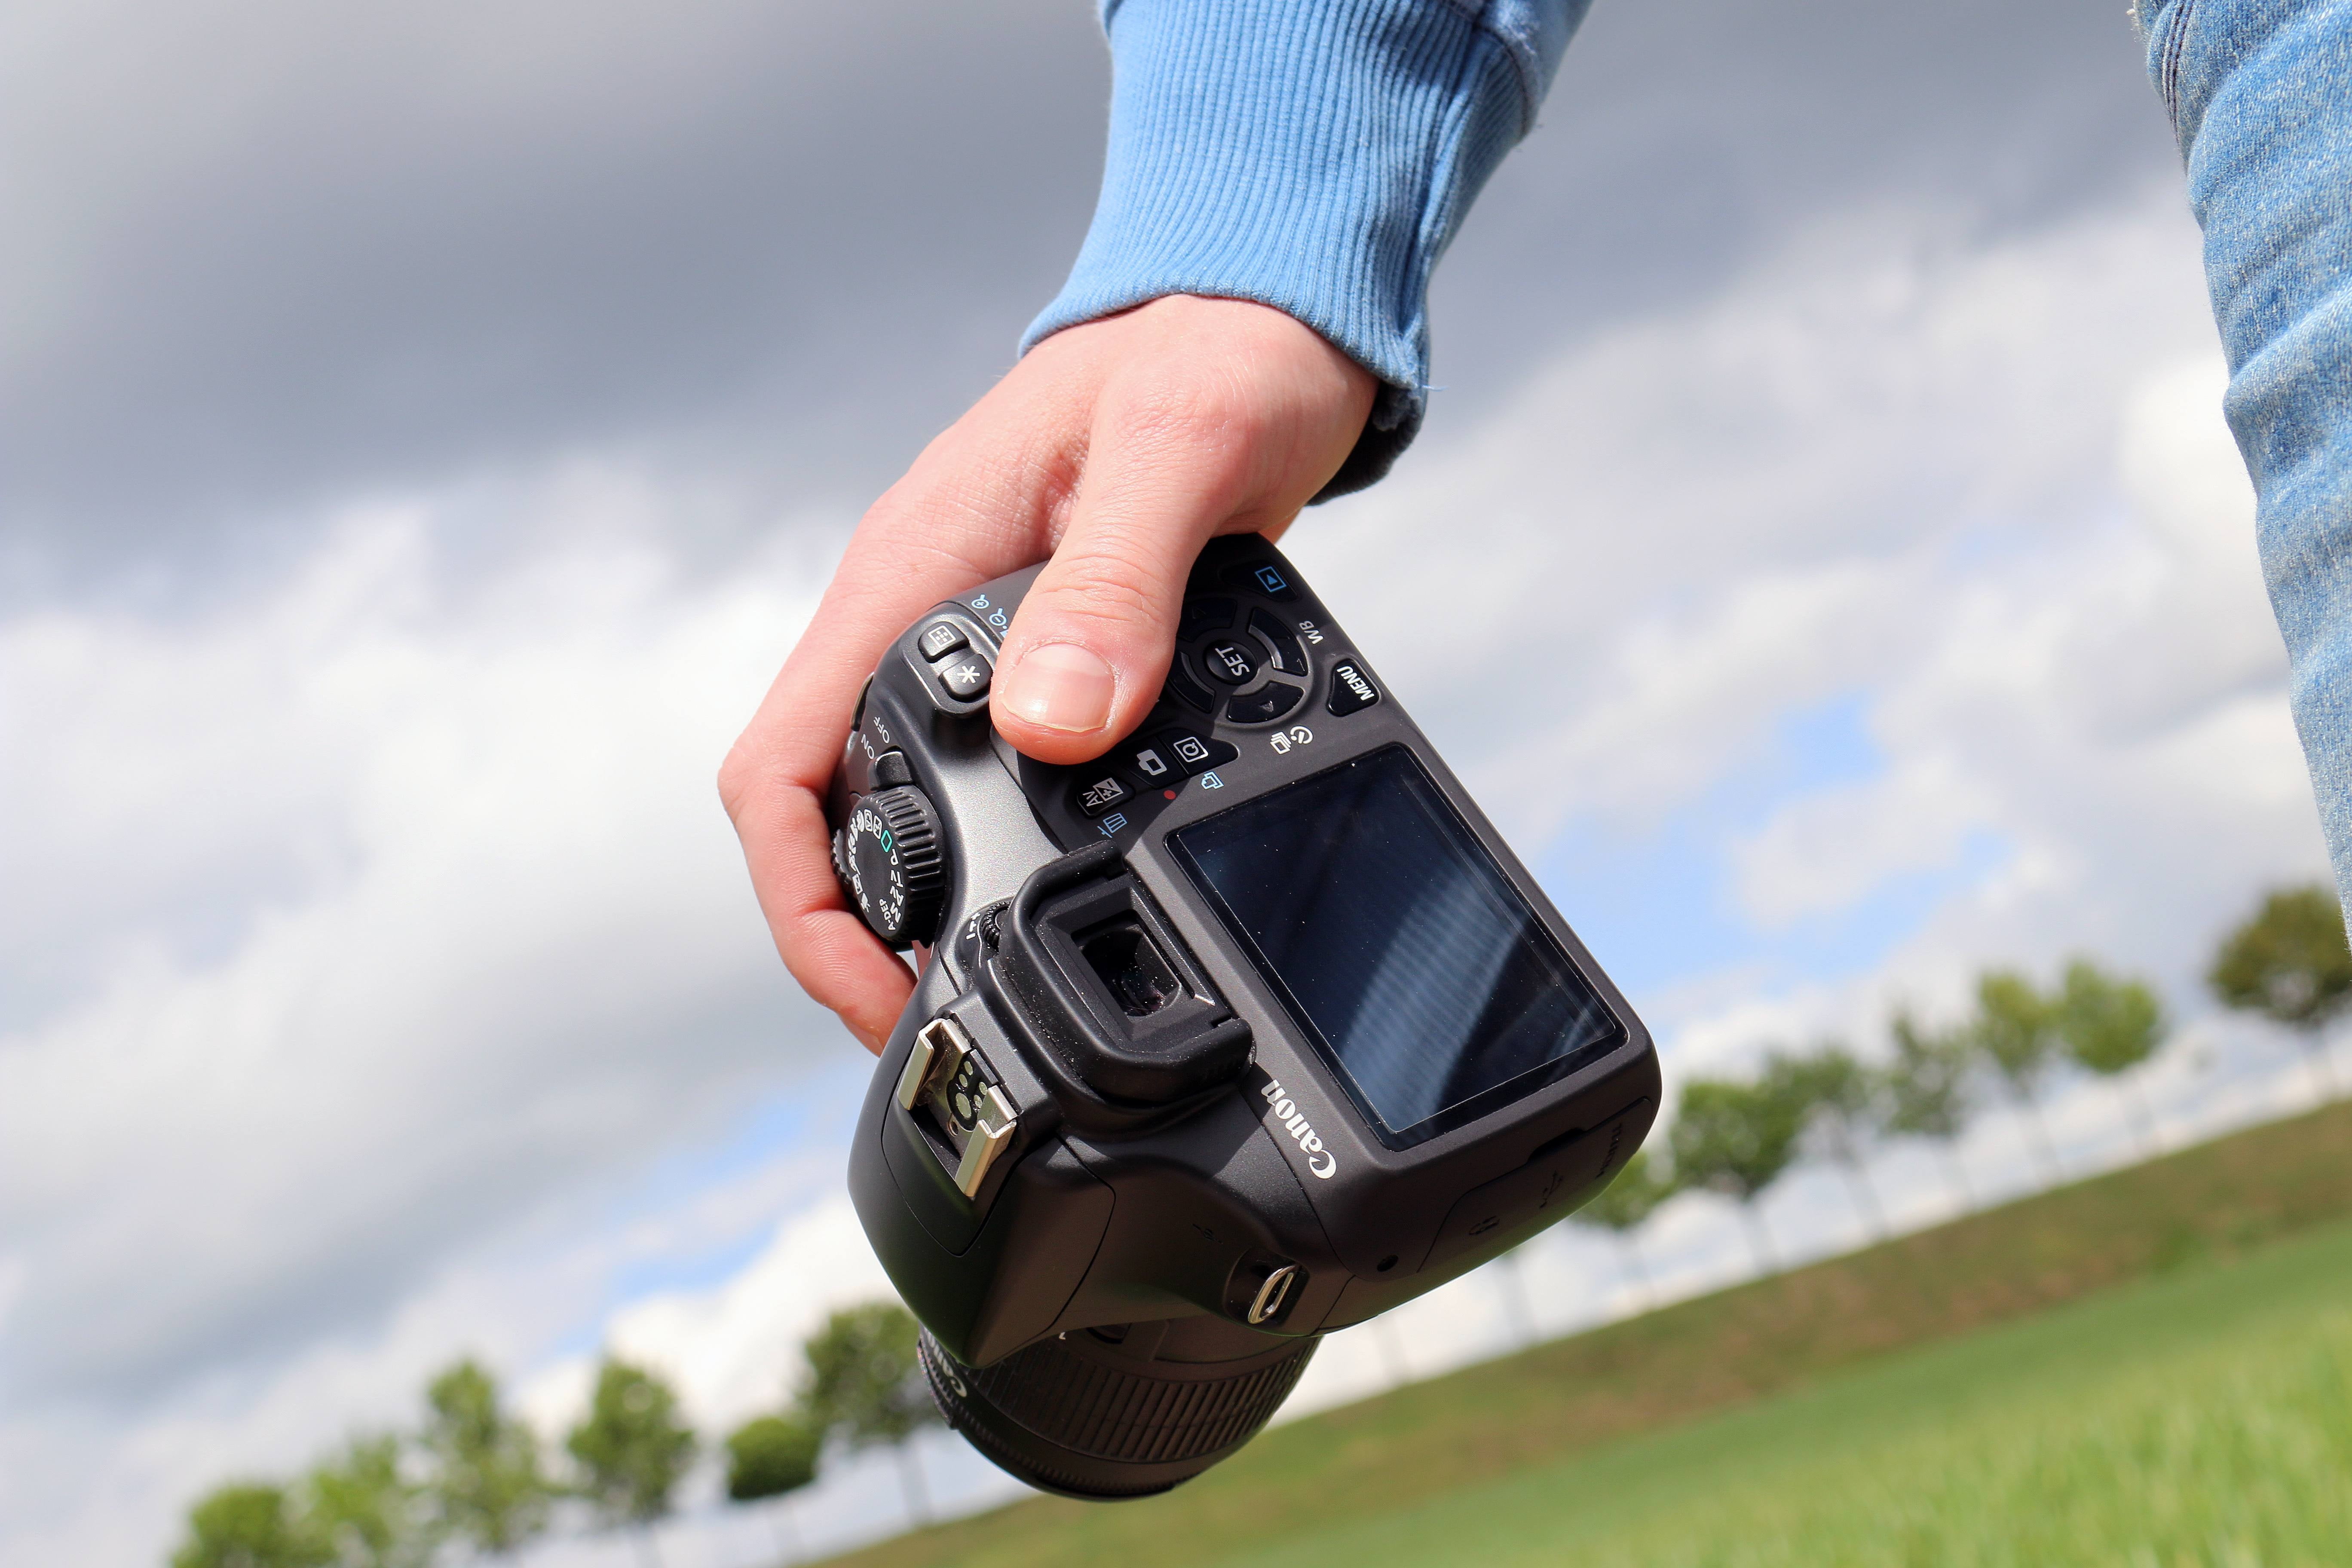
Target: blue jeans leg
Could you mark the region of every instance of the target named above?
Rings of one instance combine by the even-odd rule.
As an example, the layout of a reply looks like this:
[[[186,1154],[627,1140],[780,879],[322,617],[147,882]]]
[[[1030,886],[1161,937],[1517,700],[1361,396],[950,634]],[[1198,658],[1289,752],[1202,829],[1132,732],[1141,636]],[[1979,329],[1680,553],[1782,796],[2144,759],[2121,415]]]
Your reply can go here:
[[[2202,227],[2210,291],[2231,375],[2224,409],[2256,488],[2258,541],[2268,591],[2290,656],[2292,708],[2311,771],[2340,894],[2352,900],[2352,0],[2141,0],[2151,75],[2180,139],[2192,208]]]

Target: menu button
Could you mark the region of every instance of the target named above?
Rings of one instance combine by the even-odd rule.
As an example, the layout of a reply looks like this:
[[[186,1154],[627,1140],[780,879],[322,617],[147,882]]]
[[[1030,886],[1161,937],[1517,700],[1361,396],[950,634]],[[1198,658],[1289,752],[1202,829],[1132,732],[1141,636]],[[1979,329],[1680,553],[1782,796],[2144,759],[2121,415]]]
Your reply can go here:
[[[1353,659],[1337,662],[1333,668],[1327,710],[1335,716],[1348,716],[1372,706],[1380,700],[1381,694],[1369,677]]]

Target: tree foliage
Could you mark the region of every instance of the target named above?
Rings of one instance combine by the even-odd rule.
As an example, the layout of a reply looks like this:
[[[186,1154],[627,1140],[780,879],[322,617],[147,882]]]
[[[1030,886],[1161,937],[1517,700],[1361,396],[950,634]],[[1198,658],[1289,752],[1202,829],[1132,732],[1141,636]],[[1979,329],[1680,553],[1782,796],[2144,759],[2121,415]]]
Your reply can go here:
[[[1895,1133],[1950,1142],[1965,1131],[1971,1107],[1969,1091],[1974,1060],[1968,1040],[1958,1033],[1934,1033],[1922,1029],[1907,1013],[1897,1012],[1890,1025],[1895,1057],[1886,1074],[1885,1129]]]
[[[1804,1056],[1776,1056],[1768,1062],[1763,1079],[1767,1091],[1786,1100],[1798,1119],[1801,1139],[1814,1142],[1820,1152],[1849,1165],[1858,1163],[1870,1136],[1879,1124],[1884,1083],[1841,1043],[1824,1042]]]
[[[485,1555],[512,1552],[545,1529],[553,1490],[541,1468],[537,1435],[527,1425],[502,1413],[494,1378],[469,1358],[443,1372],[427,1388],[428,1418],[420,1441],[432,1464],[427,1490],[443,1530],[466,1540]]]
[[[2209,973],[2209,983],[2219,1000],[2233,1009],[2255,1011],[2314,1036],[2352,1004],[2352,949],[2348,949],[2343,911],[2333,891],[2313,885],[2272,891],[2255,914],[2226,937]]]
[[[1659,1206],[1675,1194],[1675,1184],[1658,1172],[1646,1149],[1638,1150],[1607,1185],[1570,1217],[1578,1223],[1592,1225],[1622,1234],[1639,1228]]]
[[[187,1539],[171,1559],[172,1568],[329,1568],[334,1560],[328,1547],[297,1511],[285,1488],[267,1483],[243,1482],[224,1485],[196,1502],[190,1510]]]
[[[748,1502],[782,1496],[811,1484],[815,1478],[824,1434],[820,1426],[797,1411],[784,1415],[766,1415],[747,1422],[728,1437],[727,1492],[732,1500]]]
[[[420,1489],[402,1472],[400,1438],[386,1434],[353,1439],[341,1451],[315,1466],[302,1485],[303,1510],[310,1527],[325,1544],[334,1568],[425,1568],[437,1544],[421,1507]]]
[[[2032,1100],[2042,1079],[2053,1062],[2057,1045],[2053,1007],[2029,978],[2013,971],[1990,971],[1980,976],[1978,987],[1978,1013],[1971,1027],[1972,1041],[1986,1061],[2007,1081],[2021,1100]]]
[[[852,1448],[900,1442],[937,1416],[920,1374],[918,1349],[919,1325],[904,1308],[893,1302],[874,1302],[835,1312],[803,1348],[809,1373],[804,1401],[824,1432],[838,1433]]]
[[[675,1490],[692,1461],[696,1447],[695,1433],[678,1417],[677,1396],[668,1384],[648,1371],[608,1355],[602,1363],[587,1415],[568,1433],[566,1447],[581,1469],[580,1490],[606,1524],[648,1524],[671,1511]]]
[[[2163,1040],[2167,1026],[2162,1005],[2151,988],[2140,981],[2110,976],[2089,960],[2076,959],[2068,965],[2053,1005],[2055,1031],[2068,1056],[2084,1068],[2104,1077],[2113,1077],[2136,1068],[2153,1055]]]
[[[1669,1138],[1675,1170],[1683,1185],[1710,1189],[1749,1205],[1783,1174],[1796,1155],[1803,1121],[1801,1110],[1782,1084],[1701,1079],[1685,1083]]]

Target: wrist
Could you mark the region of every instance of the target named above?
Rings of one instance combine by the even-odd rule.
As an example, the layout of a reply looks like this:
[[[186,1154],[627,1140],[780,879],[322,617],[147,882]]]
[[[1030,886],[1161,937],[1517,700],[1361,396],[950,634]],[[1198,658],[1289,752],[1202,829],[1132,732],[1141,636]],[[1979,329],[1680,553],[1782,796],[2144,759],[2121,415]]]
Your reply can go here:
[[[1429,274],[1478,188],[1526,128],[1580,3],[1488,5],[1480,16],[1420,0],[1124,0],[1109,16],[1115,82],[1102,195],[1086,243],[1064,289],[1024,334],[1024,350],[1058,330],[1176,293],[1265,303],[1300,321],[1377,378],[1381,387],[1357,447],[1324,494],[1344,493],[1376,480],[1419,428],[1427,388]]]

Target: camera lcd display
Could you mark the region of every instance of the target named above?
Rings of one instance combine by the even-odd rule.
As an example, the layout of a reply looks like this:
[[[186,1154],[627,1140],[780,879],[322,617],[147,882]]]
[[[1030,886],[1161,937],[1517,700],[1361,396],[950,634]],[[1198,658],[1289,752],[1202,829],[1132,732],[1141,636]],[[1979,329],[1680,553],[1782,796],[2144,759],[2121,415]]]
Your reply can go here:
[[[1246,803],[1171,836],[1179,861],[1216,909],[1224,924],[1334,1065],[1385,1144],[1402,1149],[1465,1122],[1591,1062],[1624,1037],[1622,1026],[1409,750],[1391,746]]]

